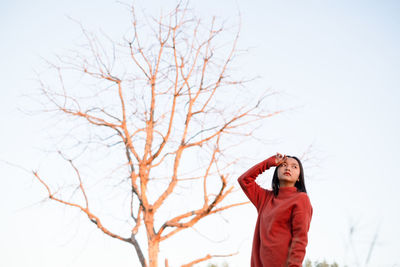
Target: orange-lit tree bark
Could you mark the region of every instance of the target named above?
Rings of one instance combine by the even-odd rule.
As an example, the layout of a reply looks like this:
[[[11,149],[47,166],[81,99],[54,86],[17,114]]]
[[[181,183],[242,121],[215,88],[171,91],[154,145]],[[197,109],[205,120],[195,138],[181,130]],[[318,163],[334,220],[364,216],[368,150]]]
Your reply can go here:
[[[81,28],[87,43],[77,54],[61,57],[50,64],[50,70],[55,72],[50,81],[39,77],[42,95],[47,101],[47,111],[59,113],[70,121],[97,131],[96,140],[91,143],[120,153],[124,158],[120,164],[128,178],[111,177],[117,181],[123,180],[129,193],[130,236],[125,236],[107,226],[92,206],[91,197],[87,190],[84,176],[79,166],[90,162],[82,162],[82,157],[68,155],[68,151],[58,151],[76,174],[76,187],[82,198],[68,198],[60,195],[60,190],[56,191],[50,185],[51,177],[44,177],[37,171],[33,172],[35,177],[46,189],[50,199],[82,211],[104,234],[133,245],[142,266],[158,267],[159,244],[183,230],[192,227],[203,218],[245,203],[234,203],[226,201],[227,196],[233,192],[233,186],[228,177],[236,157],[226,157],[229,148],[250,137],[254,128],[254,123],[278,113],[264,110],[262,101],[266,96],[245,98],[250,93],[243,86],[244,80],[233,78],[230,68],[237,52],[238,31],[232,35],[213,18],[207,24],[198,19],[185,7],[177,6],[173,11],[156,19],[137,19],[133,8],[131,9],[132,21],[132,32],[123,38],[122,45],[107,38],[103,41]],[[185,211],[167,205],[181,183],[195,183],[197,192],[201,191],[201,204]],[[145,231],[147,238],[147,254],[136,237],[139,231]],[[187,266],[212,258],[212,253],[206,252],[203,258],[188,260]],[[197,170],[184,165],[184,157],[193,157]],[[168,216],[159,212],[162,208],[170,210]],[[81,82],[79,86],[69,81],[74,78]],[[226,39],[227,33],[232,39]]]

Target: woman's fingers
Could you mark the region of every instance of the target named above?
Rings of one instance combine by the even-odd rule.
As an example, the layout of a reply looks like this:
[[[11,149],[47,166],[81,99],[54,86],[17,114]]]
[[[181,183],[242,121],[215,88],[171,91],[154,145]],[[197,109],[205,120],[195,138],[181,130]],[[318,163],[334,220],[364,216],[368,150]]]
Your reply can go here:
[[[286,158],[286,155],[283,155],[279,153],[276,153],[276,164],[279,165],[286,160],[287,156]]]

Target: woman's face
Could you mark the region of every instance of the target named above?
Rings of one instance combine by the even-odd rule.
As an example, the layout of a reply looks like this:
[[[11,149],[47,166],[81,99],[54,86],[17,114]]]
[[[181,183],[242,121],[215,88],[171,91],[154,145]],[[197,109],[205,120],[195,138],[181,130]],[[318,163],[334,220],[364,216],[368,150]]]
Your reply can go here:
[[[296,159],[292,158],[287,158],[278,168],[278,177],[280,184],[281,187],[290,186],[294,186],[296,182],[299,178],[300,172],[300,168],[299,164]]]

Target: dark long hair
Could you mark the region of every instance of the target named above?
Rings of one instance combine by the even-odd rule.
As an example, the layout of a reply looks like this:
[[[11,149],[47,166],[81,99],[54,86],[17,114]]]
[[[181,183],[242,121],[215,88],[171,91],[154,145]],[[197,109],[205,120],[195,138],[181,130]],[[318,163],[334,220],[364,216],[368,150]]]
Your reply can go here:
[[[294,185],[297,189],[298,192],[303,192],[307,193],[305,184],[304,179],[304,172],[303,167],[301,162],[297,157],[293,156],[286,156],[287,158],[291,158],[295,159],[298,163],[300,168],[299,181],[296,181],[295,185]],[[279,192],[279,185],[280,187],[278,176],[278,168],[280,168],[280,166],[277,166],[275,169],[273,176],[272,183],[272,188],[275,196],[277,196]]]

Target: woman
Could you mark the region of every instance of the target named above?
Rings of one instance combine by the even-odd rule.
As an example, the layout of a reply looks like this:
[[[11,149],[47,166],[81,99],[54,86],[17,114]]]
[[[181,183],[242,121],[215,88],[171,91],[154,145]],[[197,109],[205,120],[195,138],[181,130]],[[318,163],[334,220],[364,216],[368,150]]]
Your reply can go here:
[[[267,159],[252,167],[237,179],[244,192],[257,209],[258,214],[253,241],[251,263],[251,267],[301,267],[305,255],[305,251],[308,240],[307,236],[312,215],[312,207],[305,188],[303,167],[299,159],[295,157],[287,156],[282,156],[280,153]],[[260,187],[255,181],[258,176],[266,170],[277,165],[272,180],[272,190],[267,190]]]

